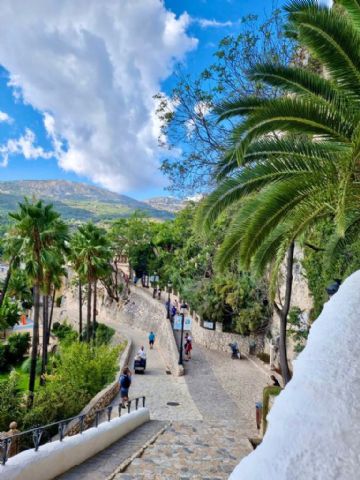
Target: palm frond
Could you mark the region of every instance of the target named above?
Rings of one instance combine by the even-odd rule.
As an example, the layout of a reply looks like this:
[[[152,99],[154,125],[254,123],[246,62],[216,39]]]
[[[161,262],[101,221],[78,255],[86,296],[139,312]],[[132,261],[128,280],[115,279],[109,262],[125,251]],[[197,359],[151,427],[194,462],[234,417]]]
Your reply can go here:
[[[309,2],[293,1],[287,8],[289,15],[290,28],[296,29],[300,43],[306,47],[313,57],[318,59],[323,65],[332,78],[337,81],[339,85],[354,93],[358,98],[360,94],[360,32],[348,17],[340,15],[332,9],[317,5],[316,2]]]
[[[335,0],[335,4],[337,5],[341,5],[349,16],[352,22],[356,28],[360,30],[360,0]]]
[[[222,121],[236,116],[242,116],[247,115],[252,112],[261,107],[269,100],[253,96],[248,97],[244,97],[232,102],[225,102],[217,106],[214,111],[219,117],[218,121]]]
[[[260,80],[272,86],[281,88],[282,90],[302,96],[314,96],[330,102],[341,100],[349,105],[352,100],[360,101],[360,98],[352,94],[352,92],[342,92],[335,83],[315,73],[300,67],[279,65],[269,63],[267,64],[259,64],[252,69],[249,73],[249,78],[255,81]]]

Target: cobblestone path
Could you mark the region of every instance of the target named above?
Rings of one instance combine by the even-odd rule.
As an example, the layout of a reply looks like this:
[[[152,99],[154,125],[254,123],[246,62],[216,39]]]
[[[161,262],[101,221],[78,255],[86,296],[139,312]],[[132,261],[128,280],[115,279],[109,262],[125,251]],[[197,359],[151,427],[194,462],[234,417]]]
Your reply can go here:
[[[227,479],[239,460],[251,451],[250,444],[246,438],[240,438],[238,429],[216,425],[206,422],[196,421],[189,424],[175,422],[163,435],[159,436],[155,443],[146,449],[142,457],[135,459],[125,471],[115,476],[115,480],[214,480]]]

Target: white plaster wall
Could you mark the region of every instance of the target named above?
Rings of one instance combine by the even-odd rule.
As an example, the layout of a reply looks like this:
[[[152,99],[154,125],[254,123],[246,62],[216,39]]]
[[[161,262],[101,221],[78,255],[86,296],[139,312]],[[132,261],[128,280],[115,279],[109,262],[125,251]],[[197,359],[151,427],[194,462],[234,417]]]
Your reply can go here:
[[[360,314],[360,270],[345,280],[338,292],[325,305],[321,314],[312,326],[306,347],[294,362],[294,374],[292,379],[276,399],[268,417],[268,427],[262,443],[253,453],[243,459],[229,479],[234,480],[358,480],[360,476],[360,368],[358,335]]]
[[[80,434],[69,437],[65,437],[62,442],[56,441],[40,446],[38,453],[31,449],[23,452],[9,459],[5,466],[0,465],[0,480],[50,480],[65,472],[73,467],[82,463],[87,459],[93,456],[138,427],[150,420],[149,410],[146,407],[141,409],[104,423],[100,424],[98,428],[92,428]]]

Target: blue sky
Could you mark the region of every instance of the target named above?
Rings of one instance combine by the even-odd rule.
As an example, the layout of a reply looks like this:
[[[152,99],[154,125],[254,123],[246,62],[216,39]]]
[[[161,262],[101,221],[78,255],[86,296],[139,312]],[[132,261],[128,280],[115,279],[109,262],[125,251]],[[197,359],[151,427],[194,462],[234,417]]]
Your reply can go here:
[[[5,26],[0,33],[0,120],[0,180],[29,179],[63,179],[93,183],[141,199],[164,193],[166,182],[158,171],[159,155],[156,146],[158,127],[153,117],[152,95],[160,89],[166,92],[170,90],[172,83],[171,73],[174,62],[184,62],[187,71],[195,75],[211,62],[213,54],[220,39],[237,31],[237,23],[244,15],[257,14],[262,17],[271,11],[271,0],[165,0],[165,6],[155,0],[77,0],[75,7],[71,0],[63,0],[63,8],[60,13],[55,0],[30,0],[24,5],[21,0],[2,0],[5,4],[0,12],[1,24]],[[280,6],[286,2],[279,0],[275,5]]]

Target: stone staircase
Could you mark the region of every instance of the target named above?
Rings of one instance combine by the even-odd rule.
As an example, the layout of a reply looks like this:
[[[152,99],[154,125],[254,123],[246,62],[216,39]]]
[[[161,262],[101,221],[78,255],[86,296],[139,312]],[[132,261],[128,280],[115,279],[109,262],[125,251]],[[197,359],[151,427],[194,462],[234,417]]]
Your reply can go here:
[[[239,431],[236,427],[225,424],[212,424],[200,421],[196,421],[189,424],[174,422],[157,438],[155,442],[146,449],[140,457],[134,459],[122,472],[115,475],[113,480],[214,480],[227,479],[240,460],[252,451],[251,445],[247,438],[239,438]]]

